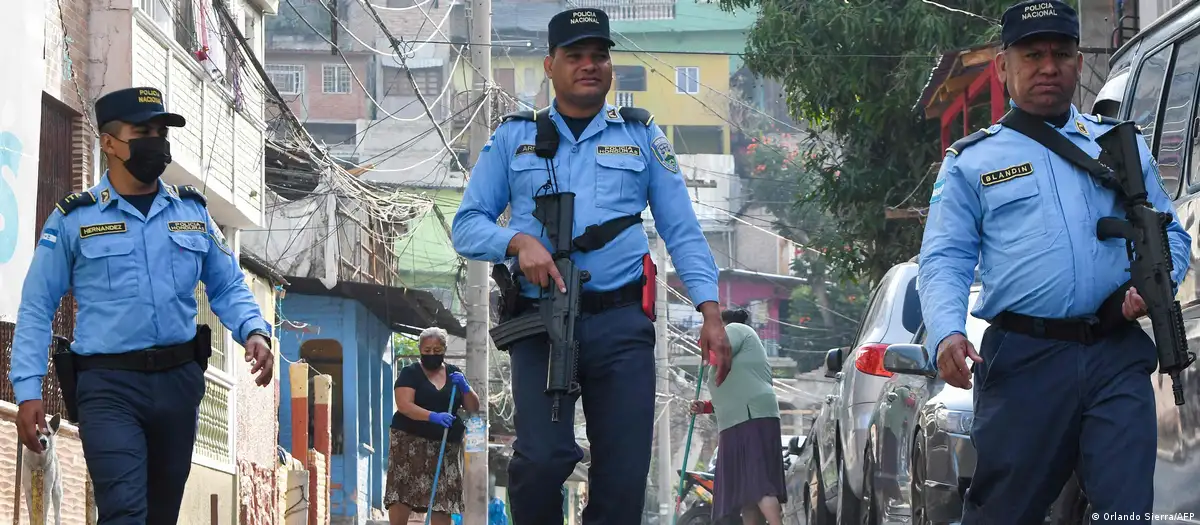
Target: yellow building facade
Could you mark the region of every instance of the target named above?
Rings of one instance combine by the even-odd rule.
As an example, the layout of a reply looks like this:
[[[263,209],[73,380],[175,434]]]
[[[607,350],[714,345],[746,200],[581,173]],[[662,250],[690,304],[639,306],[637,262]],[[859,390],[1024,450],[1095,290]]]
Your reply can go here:
[[[654,55],[642,53],[614,52],[612,58],[615,80],[607,101],[615,105],[640,107],[650,111],[679,153],[730,154],[730,65],[728,56],[716,54],[689,54],[677,53]],[[542,55],[501,53],[494,53],[492,60],[493,80],[509,95],[533,107],[544,107],[553,96],[553,89],[544,72]],[[476,82],[474,72],[465,64],[453,76],[456,91],[465,91]]]

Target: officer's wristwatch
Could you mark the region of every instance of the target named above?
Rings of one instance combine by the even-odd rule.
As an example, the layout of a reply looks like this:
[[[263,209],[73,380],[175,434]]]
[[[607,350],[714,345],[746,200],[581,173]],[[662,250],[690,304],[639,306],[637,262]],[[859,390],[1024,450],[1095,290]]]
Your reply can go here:
[[[266,346],[271,350],[271,335],[267,332],[261,329],[253,329],[247,336],[247,340],[251,336],[256,335],[260,335],[265,341]]]

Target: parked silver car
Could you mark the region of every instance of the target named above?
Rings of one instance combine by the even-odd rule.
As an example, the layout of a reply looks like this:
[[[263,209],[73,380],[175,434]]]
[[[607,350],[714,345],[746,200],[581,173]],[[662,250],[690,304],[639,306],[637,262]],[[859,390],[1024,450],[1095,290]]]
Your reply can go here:
[[[916,289],[917,265],[915,259],[896,265],[887,272],[873,292],[852,347],[830,350],[826,357],[826,375],[836,379],[835,393],[827,397],[812,430],[812,476],[807,504],[813,525],[823,525],[837,521],[841,523],[861,523],[862,456],[866,446],[868,425],[883,384],[893,374],[883,368],[884,353],[889,344],[911,342],[921,323],[921,311]]]
[[[886,382],[871,419],[864,469],[864,525],[901,524],[924,525],[958,523],[961,519],[964,495],[971,483],[976,461],[976,452],[970,439],[973,416],[973,391],[950,386],[939,378],[933,351],[926,347],[926,333],[923,325],[911,344],[890,345],[885,354],[884,367],[895,374]],[[1071,478],[1049,510],[1044,523],[1048,525],[1082,525],[1089,514],[1085,501],[1080,500],[1077,479]],[[989,324],[969,315],[966,321],[966,338],[978,349]],[[977,283],[969,294],[968,309],[973,308],[980,291]]]

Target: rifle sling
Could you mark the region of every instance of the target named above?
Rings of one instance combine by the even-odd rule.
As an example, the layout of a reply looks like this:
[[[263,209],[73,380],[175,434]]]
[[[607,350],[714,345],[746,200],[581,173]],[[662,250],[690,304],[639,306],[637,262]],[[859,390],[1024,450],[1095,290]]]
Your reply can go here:
[[[1122,194],[1121,185],[1110,168],[1088,154],[1064,136],[1053,129],[1042,120],[1015,107],[998,121],[1002,125],[1011,129],[1033,140],[1055,154],[1084,170],[1104,187]]]

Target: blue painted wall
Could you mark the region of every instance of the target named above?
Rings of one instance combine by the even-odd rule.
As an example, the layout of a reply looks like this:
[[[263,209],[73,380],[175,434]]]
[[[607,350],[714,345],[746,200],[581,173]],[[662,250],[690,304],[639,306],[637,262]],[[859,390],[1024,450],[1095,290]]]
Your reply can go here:
[[[325,339],[337,341],[343,349],[342,376],[340,385],[335,381],[335,402],[341,399],[343,421],[342,453],[331,458],[331,514],[337,516],[355,516],[357,523],[365,523],[370,515],[369,508],[382,509],[388,440],[387,430],[393,408],[391,333],[387,326],[357,301],[340,298],[288,294],[281,304],[282,317],[296,323],[307,323],[320,332],[315,334],[281,330],[280,354],[289,361],[299,361],[301,344],[308,340]],[[291,401],[280,403],[280,445],[287,449],[291,447]],[[282,392],[290,392],[291,376],[286,365],[281,372]]]

